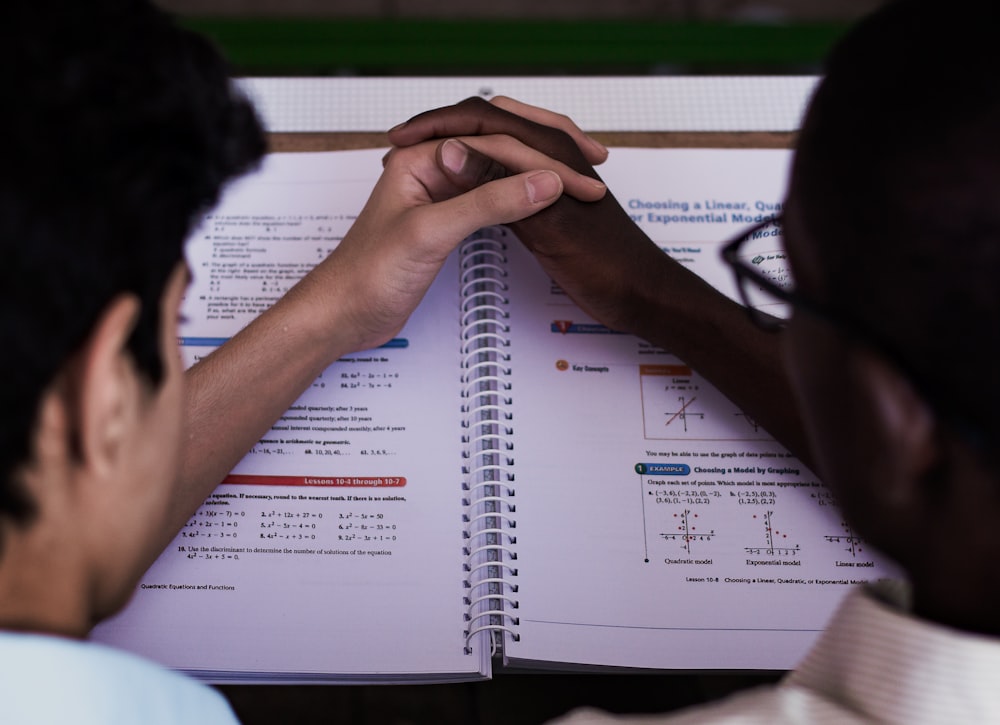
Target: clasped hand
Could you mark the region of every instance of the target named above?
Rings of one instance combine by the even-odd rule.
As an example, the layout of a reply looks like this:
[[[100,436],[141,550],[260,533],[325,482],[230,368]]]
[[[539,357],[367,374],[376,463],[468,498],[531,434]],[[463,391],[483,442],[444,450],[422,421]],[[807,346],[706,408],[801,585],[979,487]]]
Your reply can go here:
[[[450,252],[466,237],[481,227],[514,222],[538,212],[566,194],[587,203],[601,198],[607,190],[601,181],[559,162],[509,136],[495,135],[467,140],[423,140],[390,150],[384,159],[384,171],[361,214],[339,246],[317,270],[328,297],[326,309],[338,309],[341,336],[346,331],[356,336],[345,347],[358,350],[376,347],[395,335],[424,295]],[[476,184],[464,184],[463,172],[475,174]],[[579,144],[596,148],[581,132],[577,137]]]
[[[455,189],[470,189],[506,173],[519,173],[531,168],[553,168],[574,184],[567,183],[567,193],[538,213],[512,220],[511,227],[547,272],[584,311],[613,329],[649,337],[651,301],[661,295],[669,258],[637,227],[611,193],[587,196],[581,179],[600,180],[593,166],[606,160],[608,150],[585,135],[568,117],[499,96],[490,102],[477,98],[417,115],[389,132],[389,139],[400,151],[436,138],[456,138],[445,145],[464,144],[467,153],[463,164],[450,163],[448,155],[438,155],[442,173]],[[506,144],[518,149],[521,154],[500,156]]]

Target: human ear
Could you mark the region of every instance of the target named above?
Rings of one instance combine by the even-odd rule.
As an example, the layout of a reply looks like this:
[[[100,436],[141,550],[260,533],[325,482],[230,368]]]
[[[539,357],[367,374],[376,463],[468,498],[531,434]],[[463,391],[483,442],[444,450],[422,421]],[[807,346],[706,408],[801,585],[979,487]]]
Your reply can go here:
[[[76,361],[77,419],[77,451],[81,463],[98,476],[105,476],[112,470],[126,443],[129,431],[135,421],[137,409],[141,402],[141,385],[127,343],[136,323],[141,303],[134,295],[119,295],[106,307],[80,352]]]
[[[860,420],[868,419],[863,425],[869,439],[865,447],[870,449],[867,464],[876,468],[868,479],[876,482],[870,494],[891,511],[901,512],[916,506],[934,505],[925,497],[933,492],[938,495],[942,494],[940,476],[947,448],[942,445],[941,431],[935,412],[905,374],[880,355],[865,348],[855,347],[848,355],[848,365],[862,405]]]

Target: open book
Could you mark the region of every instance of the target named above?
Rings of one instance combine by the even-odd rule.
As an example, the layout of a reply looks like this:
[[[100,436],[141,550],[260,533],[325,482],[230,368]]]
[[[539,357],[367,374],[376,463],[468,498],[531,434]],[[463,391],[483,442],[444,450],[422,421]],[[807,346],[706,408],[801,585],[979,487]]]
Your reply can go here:
[[[95,637],[215,682],[428,682],[488,677],[493,667],[781,670],[795,665],[850,585],[888,575],[888,570],[843,521],[818,479],[680,359],[641,340],[605,329],[576,308],[505,228],[486,229],[461,244],[400,336],[382,348],[351,355],[328,368],[223,482],[143,579],[129,608],[95,632]],[[207,354],[278,297],[343,238],[381,170],[381,150],[271,155],[260,172],[235,184],[190,240],[189,260],[195,278],[186,298],[182,345],[189,363]],[[741,228],[774,212],[783,198],[790,152],[780,150],[615,149],[601,171],[611,190],[655,242],[729,295],[736,293],[718,255],[720,243]]]

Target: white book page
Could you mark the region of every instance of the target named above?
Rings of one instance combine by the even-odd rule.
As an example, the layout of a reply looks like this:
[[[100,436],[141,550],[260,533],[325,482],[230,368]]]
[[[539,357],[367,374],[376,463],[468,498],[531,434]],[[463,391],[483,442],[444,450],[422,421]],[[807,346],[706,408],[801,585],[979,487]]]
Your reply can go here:
[[[97,638],[217,680],[262,679],[434,679],[442,673],[476,674],[488,666],[488,653],[464,654],[458,351],[458,270],[453,257],[398,338],[381,348],[350,355],[328,368],[213,493],[142,580],[131,606],[97,631]],[[339,243],[362,207],[381,170],[382,149],[331,153],[270,155],[261,171],[235,184],[191,239],[188,255],[194,278],[185,300],[181,347],[189,364],[207,354],[274,301]]]
[[[519,640],[504,642],[510,659],[653,668],[783,669],[792,667],[821,630],[835,606],[851,585],[887,575],[887,569],[843,521],[817,477],[682,361],[631,336],[611,334],[575,307],[516,243],[511,248],[511,356],[516,473]],[[656,243],[728,295],[736,295],[731,275],[718,256],[722,243],[764,215],[773,215],[783,200],[790,152],[779,150],[615,149],[600,171],[612,192]]]

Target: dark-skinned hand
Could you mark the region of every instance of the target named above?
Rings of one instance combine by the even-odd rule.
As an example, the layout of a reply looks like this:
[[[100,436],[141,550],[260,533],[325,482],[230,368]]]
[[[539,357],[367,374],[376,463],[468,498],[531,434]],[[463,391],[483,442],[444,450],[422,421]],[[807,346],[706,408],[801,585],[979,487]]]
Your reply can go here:
[[[389,131],[389,142],[401,148],[433,139],[445,139],[437,149],[437,162],[457,189],[469,189],[507,174],[546,167],[568,177],[567,170],[580,174],[557,202],[537,213],[509,225],[550,276],[587,313],[610,328],[639,336],[686,361],[807,464],[812,458],[779,345],[781,335],[760,331],[741,307],[664,253],[633,221],[611,193],[606,193],[594,166],[604,161],[608,150],[587,136],[568,117],[499,96],[488,102],[478,97],[418,115]],[[491,149],[506,149],[503,159]]]
[[[543,268],[583,310],[612,329],[647,336],[649,332],[646,325],[650,290],[659,286],[658,270],[673,263],[632,221],[612,194],[586,197],[567,186],[567,193],[550,208],[509,226],[534,254]],[[460,138],[439,148],[439,162],[459,188],[467,189],[506,174],[541,167],[538,157],[525,153],[524,158],[508,158],[499,164],[489,152],[498,136],[512,137],[555,162],[601,182],[593,165],[604,161],[608,150],[585,135],[568,117],[499,96],[490,102],[474,97],[455,105],[421,114],[388,132],[390,143],[403,147],[433,138]],[[465,145],[464,154],[456,146]]]

